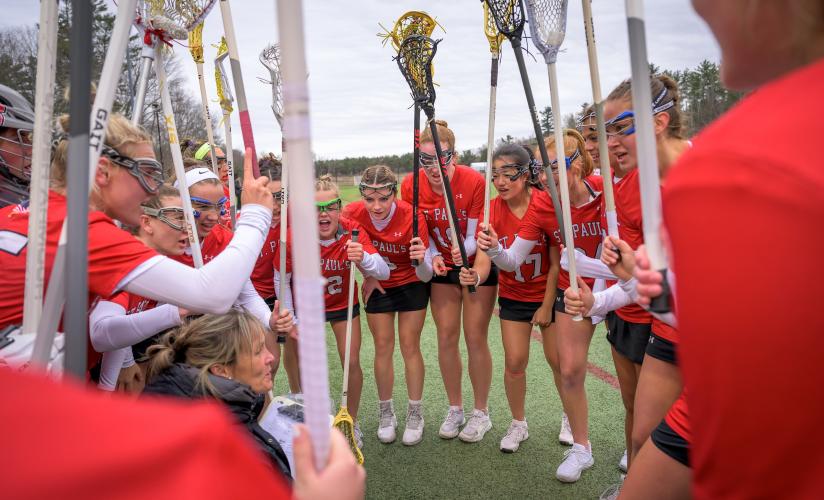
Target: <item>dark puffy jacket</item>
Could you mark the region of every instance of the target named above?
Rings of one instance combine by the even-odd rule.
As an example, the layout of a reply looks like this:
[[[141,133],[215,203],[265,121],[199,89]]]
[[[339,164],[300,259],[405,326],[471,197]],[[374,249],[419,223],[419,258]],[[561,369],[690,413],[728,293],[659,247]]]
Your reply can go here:
[[[291,481],[291,472],[287,458],[276,439],[258,424],[258,418],[264,408],[265,396],[254,393],[249,386],[236,381],[210,374],[210,380],[220,396],[219,398],[228,408],[239,422],[247,428],[261,449],[268,457],[274,468],[283,474],[287,481]],[[196,386],[196,380],[199,370],[184,364],[175,364],[149,381],[144,390],[144,394],[157,394],[192,399],[211,397],[210,393],[205,393]]]

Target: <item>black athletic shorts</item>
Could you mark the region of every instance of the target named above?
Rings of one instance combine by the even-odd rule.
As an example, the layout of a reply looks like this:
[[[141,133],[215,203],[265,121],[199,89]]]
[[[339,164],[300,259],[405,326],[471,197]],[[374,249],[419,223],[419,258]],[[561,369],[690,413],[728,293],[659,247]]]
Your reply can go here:
[[[676,344],[651,332],[646,349],[646,354],[652,357],[677,366],[677,346]]]
[[[623,320],[613,311],[607,314],[606,321],[608,330],[607,339],[616,351],[636,364],[642,364],[651,331],[651,324],[634,323]]]
[[[422,310],[427,308],[429,300],[429,288],[426,283],[415,281],[407,284],[389,288],[385,288],[385,294],[376,289],[372,292],[365,306],[365,312],[370,313],[405,312]]]
[[[332,311],[326,311],[326,321],[329,322],[346,321],[348,308]],[[353,319],[359,316],[359,304],[354,304],[353,309]]]
[[[278,298],[274,295],[270,297],[265,299],[264,300],[270,311],[274,312],[274,306],[276,299]],[[286,335],[278,332],[277,337],[277,343],[284,344],[286,341]]]
[[[564,291],[557,287],[556,291],[556,295],[553,308],[556,312],[566,313],[564,299]]]
[[[658,449],[670,457],[687,467],[690,467],[689,460],[689,443],[673,429],[663,419],[660,424],[654,429],[651,435],[651,439]]]
[[[446,276],[440,276],[434,275],[429,283],[448,284],[456,285],[460,286],[460,282],[459,278],[460,268],[453,268],[448,270]],[[489,274],[486,281],[482,282],[479,286],[498,286],[498,268],[493,264],[491,267]]]
[[[530,323],[536,311],[542,304],[542,302],[529,302],[514,300],[498,296],[499,314],[500,319],[505,320]],[[554,323],[555,316],[555,312],[553,309],[551,319]]]

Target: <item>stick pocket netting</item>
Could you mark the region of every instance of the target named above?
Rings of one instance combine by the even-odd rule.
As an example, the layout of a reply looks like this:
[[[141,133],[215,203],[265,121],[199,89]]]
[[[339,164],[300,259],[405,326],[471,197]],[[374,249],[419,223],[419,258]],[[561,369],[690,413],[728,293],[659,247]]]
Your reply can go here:
[[[552,64],[556,62],[558,52],[564,40],[565,35],[568,0],[527,0],[527,6],[531,37],[534,44],[544,57],[546,64]]]

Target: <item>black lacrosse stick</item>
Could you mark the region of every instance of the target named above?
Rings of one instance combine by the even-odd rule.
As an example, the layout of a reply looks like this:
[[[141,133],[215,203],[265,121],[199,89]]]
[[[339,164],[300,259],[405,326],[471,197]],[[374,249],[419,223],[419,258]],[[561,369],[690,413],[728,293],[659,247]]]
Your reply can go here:
[[[508,38],[514,51],[526,97],[542,163],[545,169],[550,165],[542,131],[538,119],[535,103],[522,52],[521,40],[526,19],[523,0],[485,0],[499,32]],[[551,176],[548,176],[547,182],[559,228],[564,228],[559,194]],[[560,158],[564,157],[564,145],[556,145],[557,157]],[[561,126],[561,117],[555,117],[555,126]],[[562,241],[564,238],[564,232],[560,231]]]
[[[446,161],[441,147],[436,125],[434,104],[436,96],[432,76],[432,61],[435,55],[440,40],[435,41],[425,35],[410,35],[402,43],[396,58],[399,68],[410,88],[415,105],[424,111],[428,120],[441,171],[441,175],[444,185],[444,200],[446,205],[450,227],[453,233],[453,240],[457,243],[463,263],[462,267],[469,268],[468,260],[462,237],[457,225],[458,218],[454,206],[454,199],[446,168]],[[470,293],[475,293],[475,286],[468,286]]]

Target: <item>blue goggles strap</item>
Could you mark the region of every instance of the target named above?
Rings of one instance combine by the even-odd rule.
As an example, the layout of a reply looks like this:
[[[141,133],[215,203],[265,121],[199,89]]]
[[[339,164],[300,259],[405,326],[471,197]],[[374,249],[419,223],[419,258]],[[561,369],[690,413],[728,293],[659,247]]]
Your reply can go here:
[[[214,204],[210,201],[205,199],[193,196],[190,196],[190,200],[194,203],[199,203],[203,205],[214,206],[217,210],[220,216],[225,216],[227,212],[225,205],[228,200],[228,198],[224,196],[220,198],[218,202]],[[202,212],[193,208],[193,214],[195,218],[199,218]]]

